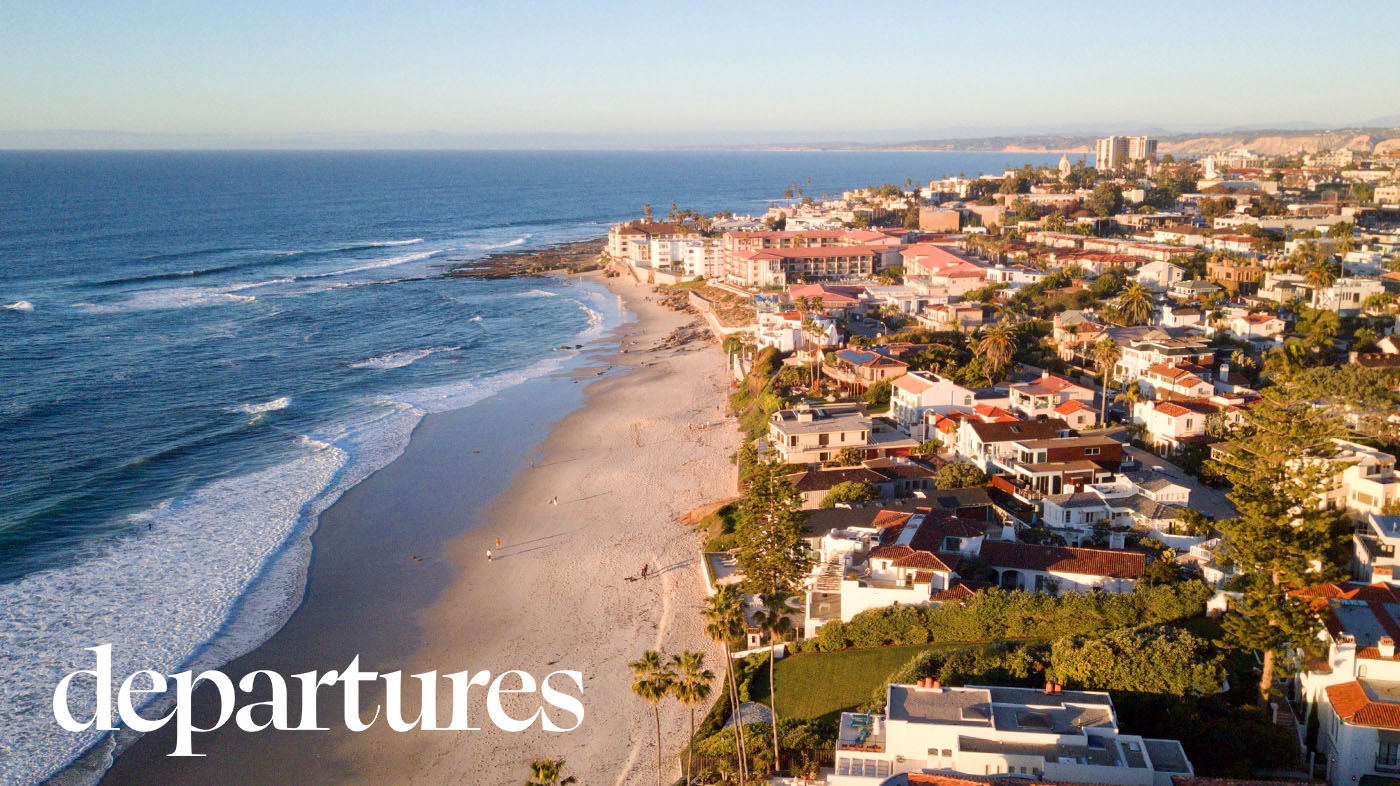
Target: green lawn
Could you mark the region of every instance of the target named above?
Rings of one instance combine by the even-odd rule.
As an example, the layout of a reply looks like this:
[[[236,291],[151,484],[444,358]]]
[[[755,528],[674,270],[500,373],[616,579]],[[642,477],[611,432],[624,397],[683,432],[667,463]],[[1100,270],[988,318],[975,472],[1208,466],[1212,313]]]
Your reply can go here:
[[[809,652],[793,655],[776,663],[775,676],[778,686],[778,713],[780,718],[816,718],[854,709],[870,699],[879,685],[916,654],[928,650],[965,648],[972,645],[964,643],[951,643],[848,650],[828,653]],[[753,700],[767,702],[768,694],[766,680],[761,685],[755,680]]]

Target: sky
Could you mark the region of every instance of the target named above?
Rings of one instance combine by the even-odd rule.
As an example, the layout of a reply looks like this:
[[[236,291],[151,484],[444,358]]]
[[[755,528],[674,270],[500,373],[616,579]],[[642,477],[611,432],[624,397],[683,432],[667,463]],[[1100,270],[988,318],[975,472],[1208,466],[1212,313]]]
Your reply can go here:
[[[1308,122],[1339,128],[1383,117],[1400,126],[1400,2],[1231,2],[907,2],[520,3],[386,2],[163,2],[8,0],[0,3],[0,142],[154,146],[211,143],[401,146],[641,146],[833,141],[885,142],[1004,133],[1214,129]]]

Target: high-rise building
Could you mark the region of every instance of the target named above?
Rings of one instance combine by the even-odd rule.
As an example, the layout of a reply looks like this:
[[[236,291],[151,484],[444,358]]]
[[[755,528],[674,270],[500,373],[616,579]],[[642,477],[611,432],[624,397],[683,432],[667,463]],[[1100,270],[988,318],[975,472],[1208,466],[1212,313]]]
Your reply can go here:
[[[1119,136],[1111,136],[1097,140],[1096,168],[1111,170],[1132,161],[1155,159],[1157,148],[1157,140],[1146,136],[1131,137]]]

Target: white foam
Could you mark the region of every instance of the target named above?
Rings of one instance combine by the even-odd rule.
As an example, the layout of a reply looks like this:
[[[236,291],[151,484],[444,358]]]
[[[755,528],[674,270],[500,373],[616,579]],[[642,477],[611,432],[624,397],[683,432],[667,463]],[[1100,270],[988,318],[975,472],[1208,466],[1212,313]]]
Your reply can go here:
[[[137,736],[129,732],[70,734],[51,722],[52,687],[67,673],[91,665],[90,645],[113,643],[113,672],[117,679],[144,667],[170,674],[183,668],[215,669],[261,645],[291,617],[303,594],[316,519],[345,491],[401,455],[423,414],[464,408],[525,381],[559,370],[575,353],[559,353],[523,368],[475,379],[417,389],[385,400],[367,417],[300,438],[296,458],[266,470],[219,480],[132,517],[132,532],[108,540],[63,565],[0,586],[0,696],[0,704],[10,716],[0,739],[0,786],[32,785],[62,770],[61,784],[96,783],[116,755]],[[70,701],[78,718],[93,713],[76,691]],[[586,301],[607,300],[601,293],[580,288],[577,293]],[[589,313],[590,333],[604,313],[580,304]],[[246,406],[270,411],[286,397]],[[170,700],[165,696],[150,704],[151,711],[164,712]]]
[[[284,409],[288,407],[290,403],[290,397],[285,396],[259,403],[244,403],[231,408],[229,411],[246,414],[259,414],[272,411],[276,411]]]
[[[282,465],[248,475],[215,481],[188,495],[131,517],[132,530],[95,545],[91,552],[63,566],[35,573],[0,587],[0,675],[0,705],[6,708],[5,734],[0,736],[0,784],[34,784],[68,764],[78,753],[102,739],[102,732],[69,733],[54,724],[50,707],[53,688],[65,673],[91,666],[92,654],[83,648],[112,643],[114,674],[123,675],[147,667],[169,674],[179,670],[199,644],[214,637],[268,560],[279,551],[302,519],[307,503],[330,485],[347,461],[346,451],[332,446],[305,444],[298,457]],[[92,694],[75,691],[69,699],[78,718],[93,713]]]
[[[350,364],[350,368],[363,369],[392,369],[405,367],[423,358],[436,353],[460,350],[461,346],[439,346],[427,348],[404,350],[373,357],[365,360]]]
[[[469,318],[467,322],[479,323],[483,321],[483,317],[480,315],[476,315]]]
[[[558,293],[536,288],[523,291],[517,294],[516,297],[560,297]]]
[[[114,303],[97,304],[89,303],[75,303],[73,307],[97,313],[112,313],[133,311],[162,310],[205,307],[252,302],[256,300],[255,296],[235,294],[225,288],[203,287],[177,287],[137,291],[124,300]]]
[[[373,241],[368,242],[362,245],[369,247],[388,247],[417,244],[423,242],[423,238],[412,238],[403,240]]]
[[[4,310],[22,311],[34,311],[34,305],[28,301],[24,300],[21,300],[13,303],[2,306]]]
[[[437,255],[440,251],[428,251],[389,258],[358,266],[341,270],[324,273],[306,275],[297,277],[301,279],[307,279],[337,276],[395,266],[425,259]]]
[[[491,245],[482,246],[483,250],[493,250],[514,247],[522,245],[527,242],[531,235],[527,233],[507,242]]]

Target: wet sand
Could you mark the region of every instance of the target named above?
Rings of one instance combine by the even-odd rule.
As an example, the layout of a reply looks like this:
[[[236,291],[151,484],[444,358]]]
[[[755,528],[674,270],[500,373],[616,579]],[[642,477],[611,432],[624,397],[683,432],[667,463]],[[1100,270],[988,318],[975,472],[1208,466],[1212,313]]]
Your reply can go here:
[[[174,740],[168,729],[145,736],[115,762],[103,784],[479,784],[524,782],[532,757],[566,758],[568,772],[591,785],[654,782],[655,753],[651,709],[631,694],[627,664],[648,648],[703,650],[715,671],[721,656],[703,635],[699,608],[704,595],[698,536],[675,519],[694,506],[733,494],[734,475],[728,456],[738,447],[739,435],[722,413],[725,359],[712,341],[654,350],[670,331],[694,319],[643,300],[651,291],[628,278],[608,282],[637,317],[590,350],[588,363],[574,373],[533,380],[468,408],[423,419],[403,456],[348,492],[322,516],[303,604],[274,638],[222,670],[235,679],[257,668],[285,674],[341,669],[358,654],[362,669],[405,673],[522,670],[538,678],[562,668],[583,672],[585,721],[571,733],[503,732],[488,722],[479,688],[471,703],[474,731],[389,731],[382,718],[367,732],[350,733],[341,721],[342,693],[325,687],[319,692],[319,718],[331,731],[246,733],[231,727],[195,738],[203,759],[168,758]],[[683,742],[684,711],[672,704],[663,709],[663,743],[670,767]],[[505,702],[515,717],[527,717],[541,702],[536,695]],[[408,681],[403,692],[405,716],[417,715],[416,683]],[[384,697],[371,690],[360,699],[368,719]],[[206,724],[213,709],[206,700],[197,707],[196,720]],[[449,708],[451,698],[444,683],[437,704]],[[629,582],[646,563],[653,577]]]

